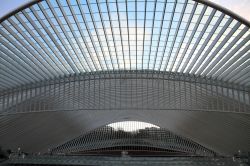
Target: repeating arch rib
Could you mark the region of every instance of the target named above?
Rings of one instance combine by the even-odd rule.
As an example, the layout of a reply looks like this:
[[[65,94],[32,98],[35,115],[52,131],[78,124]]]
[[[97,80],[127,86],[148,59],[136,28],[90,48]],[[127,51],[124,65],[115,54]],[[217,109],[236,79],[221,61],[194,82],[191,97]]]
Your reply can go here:
[[[99,71],[134,70],[149,70],[175,72],[190,74],[228,81],[236,85],[247,86],[249,67],[248,63],[243,63],[249,59],[249,40],[250,32],[248,23],[235,15],[213,4],[193,0],[149,1],[70,1],[57,1],[35,1],[15,11],[15,15],[9,15],[3,18],[0,25],[1,43],[0,51],[12,59],[9,63],[15,63],[13,70],[22,69],[23,78],[17,78],[20,84],[32,83],[41,80],[46,80],[60,77],[65,75]],[[8,75],[6,71],[13,69],[8,64],[8,70],[1,70],[2,75]],[[19,84],[10,83],[9,87],[15,87]],[[6,67],[6,58],[0,62]],[[25,65],[18,63],[19,59],[25,62]],[[7,47],[15,56],[7,52]],[[238,64],[243,64],[238,69]]]
[[[17,139],[19,134],[25,139],[28,129],[24,127],[19,130],[12,126],[19,127],[16,121],[20,116],[28,120],[19,119],[22,127],[30,123],[40,125],[44,123],[41,118],[38,123],[32,117],[40,118],[38,113],[47,117],[61,115],[68,120],[71,115],[83,114],[79,122],[85,122],[89,131],[93,122],[104,123],[100,120],[104,114],[107,122],[110,120],[109,113],[114,111],[117,118],[129,118],[127,114],[137,118],[144,117],[143,112],[147,114],[146,121],[150,119],[158,111],[156,121],[161,118],[161,123],[189,136],[213,147],[224,154],[232,154],[239,149],[249,149],[249,134],[244,131],[249,128],[250,83],[250,24],[231,12],[206,1],[198,0],[90,0],[40,0],[30,2],[0,19],[0,119],[3,119],[0,128],[0,135],[8,144],[9,128]],[[166,123],[167,115],[172,115],[181,122],[181,129],[170,117]],[[57,124],[52,120],[44,127],[44,133],[53,124]],[[194,127],[194,122],[201,131],[191,131]],[[64,131],[57,135],[62,136],[65,142]],[[11,141],[11,146],[16,147],[15,141]],[[30,144],[27,140],[26,148],[29,149]],[[51,142],[47,140],[45,148]],[[236,143],[230,147],[231,141]],[[62,127],[54,126],[55,130]],[[57,136],[51,131],[51,136]],[[35,150],[42,148],[38,145]],[[216,138],[220,139],[217,145]],[[202,130],[209,128],[208,132]],[[223,121],[226,116],[228,121]],[[37,128],[32,126],[32,131]],[[247,134],[242,137],[237,136]]]

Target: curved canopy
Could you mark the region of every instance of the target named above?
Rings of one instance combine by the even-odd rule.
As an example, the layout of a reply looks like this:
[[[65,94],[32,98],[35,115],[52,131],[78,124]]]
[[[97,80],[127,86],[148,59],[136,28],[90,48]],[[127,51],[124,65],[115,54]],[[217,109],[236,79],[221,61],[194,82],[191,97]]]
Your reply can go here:
[[[144,1],[105,1],[101,0],[95,1],[61,1],[44,1],[38,2],[22,10],[2,21],[0,25],[0,63],[1,67],[0,76],[0,90],[39,81],[51,79],[67,75],[97,71],[132,70],[148,70],[176,72],[208,77],[246,86],[250,86],[250,33],[249,26],[214,8],[192,0]]]
[[[250,146],[249,118],[250,86],[250,24],[231,13],[207,2],[195,0],[138,0],[95,0],[91,1],[69,0],[47,0],[43,1],[35,1],[2,19],[0,25],[0,142],[7,148],[16,149],[21,146],[26,152],[46,152],[49,148],[57,146],[80,135],[112,122],[128,120],[138,120],[152,123],[191,140],[220,154],[227,155],[233,155],[239,150],[248,151]]]
[[[134,121],[124,121],[110,124],[94,130],[78,137],[50,150],[52,153],[77,154],[92,152],[98,152],[104,153],[108,151],[119,151],[128,150],[132,152],[135,151],[143,151],[145,150],[155,152],[171,153],[175,154],[199,156],[213,156],[217,154],[188,139],[178,136],[167,130],[159,127],[152,124],[142,122]]]

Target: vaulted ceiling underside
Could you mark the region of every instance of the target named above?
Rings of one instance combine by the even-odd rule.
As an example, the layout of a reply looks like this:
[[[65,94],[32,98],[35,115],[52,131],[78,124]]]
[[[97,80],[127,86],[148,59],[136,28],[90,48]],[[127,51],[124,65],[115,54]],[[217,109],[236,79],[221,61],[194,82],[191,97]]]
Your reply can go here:
[[[42,1],[34,1],[0,21],[0,143],[5,148],[17,149],[19,147],[28,152],[45,152],[50,148],[60,145],[87,132],[113,122],[128,120],[135,120],[149,122],[192,140],[207,148],[224,155],[233,155],[240,150],[249,152],[250,146],[250,105],[250,97],[249,93],[250,83],[250,24],[231,13],[212,4],[196,0],[158,0],[136,1],[132,0],[122,1],[106,0],[88,1],[46,0]]]

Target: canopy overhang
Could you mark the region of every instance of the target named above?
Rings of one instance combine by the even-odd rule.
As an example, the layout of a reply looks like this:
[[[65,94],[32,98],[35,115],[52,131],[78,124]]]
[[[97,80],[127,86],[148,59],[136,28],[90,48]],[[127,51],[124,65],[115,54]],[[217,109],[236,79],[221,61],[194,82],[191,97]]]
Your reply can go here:
[[[59,1],[32,1],[3,17],[0,22],[0,141],[5,148],[17,149],[19,147],[28,152],[46,152],[49,148],[57,146],[84,133],[114,122],[128,120],[136,120],[150,122],[194,141],[222,155],[232,155],[240,151],[250,151],[250,120],[249,116],[250,108],[250,23],[227,10],[207,1],[190,0],[106,1],[102,0],[94,1]]]

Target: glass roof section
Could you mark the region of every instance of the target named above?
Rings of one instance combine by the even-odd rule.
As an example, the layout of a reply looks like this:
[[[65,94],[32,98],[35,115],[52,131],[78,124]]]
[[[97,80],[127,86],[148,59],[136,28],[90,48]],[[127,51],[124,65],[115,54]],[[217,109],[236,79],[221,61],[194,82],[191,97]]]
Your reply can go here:
[[[128,132],[134,132],[138,131],[142,129],[151,128],[160,128],[160,127],[153,124],[144,122],[136,121],[121,121],[123,122],[118,122],[112,123],[106,126],[112,127],[115,130],[120,130]]]
[[[174,72],[209,77],[250,87],[250,31],[248,26],[225,14],[215,9],[192,0],[150,0],[146,1],[122,0],[112,0],[74,1],[59,0],[57,1],[42,1],[19,12],[7,19],[0,24],[0,90],[37,81],[47,80],[66,75],[98,71],[148,70]]]

